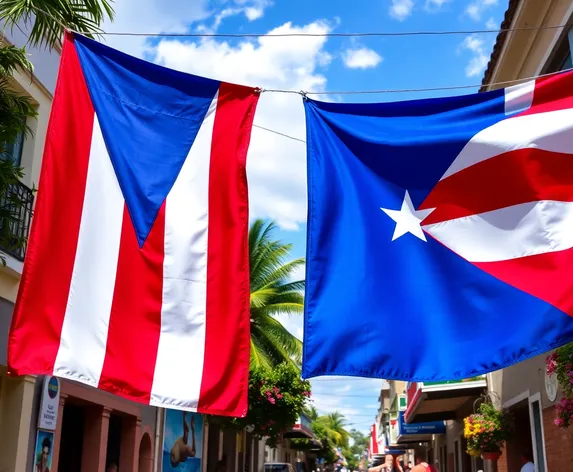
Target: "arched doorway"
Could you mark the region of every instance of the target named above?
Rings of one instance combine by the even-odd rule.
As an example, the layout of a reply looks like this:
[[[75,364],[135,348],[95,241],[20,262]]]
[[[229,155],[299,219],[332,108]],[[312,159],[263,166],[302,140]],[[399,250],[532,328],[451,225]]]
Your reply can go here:
[[[142,435],[139,450],[139,463],[138,472],[152,472],[153,468],[153,463],[152,444],[150,436],[147,432]]]

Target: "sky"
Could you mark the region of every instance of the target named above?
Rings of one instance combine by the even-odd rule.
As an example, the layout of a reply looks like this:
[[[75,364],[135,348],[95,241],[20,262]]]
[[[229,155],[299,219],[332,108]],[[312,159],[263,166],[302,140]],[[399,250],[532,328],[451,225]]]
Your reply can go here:
[[[179,70],[220,80],[265,88],[312,91],[354,91],[384,89],[412,89],[479,84],[493,48],[496,34],[462,34],[458,35],[342,38],[338,37],[254,38],[192,38],[128,36],[106,36],[104,40],[107,44],[130,54]],[[499,29],[508,0],[156,0],[115,0],[115,22],[105,24],[103,29],[110,32],[165,33],[321,33],[435,31]],[[306,150],[303,142],[281,136],[259,128],[254,128],[248,157],[247,172],[249,184],[251,218],[273,219],[279,227],[276,238],[293,244],[292,258],[305,256],[306,194]],[[366,432],[374,421],[377,411],[381,380],[332,377],[313,379],[313,402],[322,414],[338,410],[346,416],[350,426]],[[303,106],[300,95],[267,92],[261,95],[254,124],[305,140],[305,126]],[[478,87],[469,90],[352,95],[330,94],[321,99],[335,101],[393,101],[476,92]],[[302,337],[302,317],[282,317],[282,321],[293,334]],[[400,344],[396,349],[403,349],[412,333],[406,330],[389,337],[390,342],[397,337]]]

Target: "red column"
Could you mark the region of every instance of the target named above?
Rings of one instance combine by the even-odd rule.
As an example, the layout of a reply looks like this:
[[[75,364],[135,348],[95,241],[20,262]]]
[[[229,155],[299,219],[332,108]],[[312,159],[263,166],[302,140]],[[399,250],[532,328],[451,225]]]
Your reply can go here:
[[[88,407],[85,412],[85,419],[84,434],[82,454],[82,472],[105,472],[109,423],[110,414],[112,410],[105,407]]]
[[[127,472],[137,472],[138,468],[139,443],[141,420],[142,419],[130,416],[122,417],[122,426],[120,450],[120,459],[119,470]]]
[[[59,405],[56,429],[54,433],[54,441],[52,449],[52,470],[57,471],[58,469],[59,455],[59,451],[61,442],[61,438],[63,423],[63,418],[65,403],[67,398],[67,394],[60,394],[60,398]]]

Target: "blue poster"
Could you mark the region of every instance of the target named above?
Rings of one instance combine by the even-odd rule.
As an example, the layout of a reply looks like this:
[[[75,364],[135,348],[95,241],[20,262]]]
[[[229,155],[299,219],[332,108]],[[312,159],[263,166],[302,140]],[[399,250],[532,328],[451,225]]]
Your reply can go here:
[[[185,411],[167,409],[165,417],[165,425],[163,447],[163,471],[197,472],[201,472],[202,461],[203,431],[204,421],[202,415]]]
[[[52,453],[54,433],[50,431],[38,430],[37,433],[36,444],[34,458],[34,465],[33,472],[50,472],[52,465]]]

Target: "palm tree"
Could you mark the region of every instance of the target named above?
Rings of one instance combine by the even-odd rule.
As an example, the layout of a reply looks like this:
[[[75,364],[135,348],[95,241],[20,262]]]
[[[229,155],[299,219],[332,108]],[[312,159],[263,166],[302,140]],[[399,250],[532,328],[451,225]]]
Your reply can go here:
[[[350,435],[345,428],[346,424],[346,419],[339,411],[327,415],[319,417],[318,421],[324,424],[332,441],[336,446],[343,447],[347,447]]]
[[[310,405],[305,408],[305,413],[309,418],[312,422],[314,422],[318,420],[319,416],[317,408],[314,406]]]
[[[271,239],[271,234],[276,227],[273,222],[265,222],[259,219],[252,224],[249,233],[250,279],[251,288],[250,303],[251,325],[251,366],[256,367],[271,368],[283,362],[287,362],[299,367],[302,356],[302,342],[289,332],[274,316],[280,314],[302,314],[304,298],[303,293],[304,281],[292,281],[293,272],[304,264],[303,258],[286,261],[292,246]]]
[[[33,0],[1,0],[0,5],[0,21],[4,21],[8,27],[12,27],[22,21],[31,24],[29,43],[36,46],[45,45],[52,47],[61,43],[64,26],[70,29],[91,35],[101,32],[99,26],[108,18],[113,20],[114,12],[111,5],[114,0]]]

